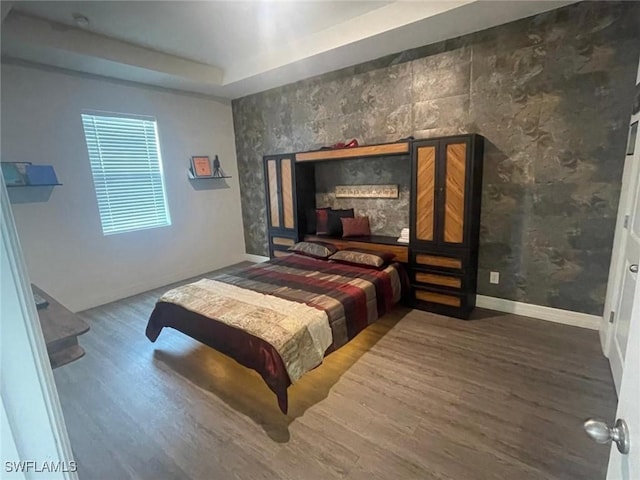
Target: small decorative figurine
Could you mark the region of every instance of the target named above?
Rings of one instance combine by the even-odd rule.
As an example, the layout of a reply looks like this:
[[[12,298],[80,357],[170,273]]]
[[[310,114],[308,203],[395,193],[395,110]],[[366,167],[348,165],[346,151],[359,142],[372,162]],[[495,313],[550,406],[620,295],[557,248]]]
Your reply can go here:
[[[218,155],[216,155],[213,161],[213,177],[224,177],[225,175],[222,169],[221,168],[220,162],[218,158]]]

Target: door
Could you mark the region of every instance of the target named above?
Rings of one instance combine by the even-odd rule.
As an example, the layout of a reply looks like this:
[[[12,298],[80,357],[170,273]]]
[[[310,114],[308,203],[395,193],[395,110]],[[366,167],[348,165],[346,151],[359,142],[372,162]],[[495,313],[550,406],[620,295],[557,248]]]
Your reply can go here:
[[[279,228],[281,227],[280,211],[278,169],[278,160],[274,158],[270,158],[266,160],[265,172],[266,170],[267,204],[268,223],[270,229]]]
[[[640,261],[640,143],[637,132],[640,111],[636,110],[632,115],[627,145],[625,166],[620,205],[619,209],[624,217],[623,228],[617,227],[610,278],[611,292],[607,292],[608,307],[612,312],[613,323],[609,327],[605,344],[618,394],[618,402],[616,418],[625,422],[628,429],[629,450],[627,454],[620,453],[616,444],[611,447],[607,476],[607,480],[640,480],[640,387],[640,283],[637,272]],[[640,64],[635,85],[640,85]]]
[[[268,224],[270,229],[279,231],[288,230],[295,233],[295,213],[293,160],[291,156],[283,157],[268,157],[265,162],[266,191],[267,203]]]
[[[291,158],[282,158],[280,161],[280,180],[281,196],[282,218],[284,228],[290,230],[294,230],[295,226],[294,201],[293,174],[293,164]]]
[[[616,388],[620,393],[621,380],[625,363],[626,352],[629,347],[629,333],[634,304],[634,297],[638,281],[638,265],[640,258],[640,184],[638,167],[640,163],[640,142],[630,134],[628,152],[633,152],[630,161],[631,169],[631,179],[629,183],[629,196],[625,206],[621,204],[621,209],[625,212],[626,226],[622,232],[622,241],[620,247],[623,253],[619,261],[617,275],[618,279],[613,302],[613,322],[610,332],[610,343],[608,355]]]
[[[414,211],[410,215],[412,222],[410,232],[413,245],[417,242],[427,245],[437,244],[437,228],[436,224],[437,192],[436,177],[437,173],[438,141],[423,141],[414,143],[412,149],[412,179],[413,183],[412,188],[413,197],[411,203],[411,207]]]
[[[46,478],[56,480],[77,480],[76,466],[73,456],[56,387],[30,285],[28,274],[19,241],[4,180],[0,171],[0,409],[0,436],[1,478]],[[41,470],[44,461],[61,468],[42,475],[34,473],[35,466],[26,467],[27,462],[35,462]]]
[[[275,257],[286,255],[289,247],[297,241],[295,188],[294,185],[295,180],[293,155],[280,155],[265,157],[265,178],[267,218],[268,222],[268,233],[269,255]]]
[[[469,181],[469,158],[468,154],[469,144],[467,139],[442,140],[440,153],[443,157],[439,181],[441,197],[441,215],[440,242],[449,245],[461,245],[465,243],[465,237],[466,225],[465,220],[467,204],[466,192]]]
[[[622,246],[624,253],[620,266],[622,270],[619,283],[619,290],[616,307],[615,321],[612,325],[609,358],[618,396],[618,406],[615,418],[625,420],[629,433],[630,449],[628,454],[621,454],[616,445],[612,445],[611,449],[607,476],[607,480],[635,480],[640,478],[640,405],[638,401],[640,397],[640,281],[638,281],[638,265],[640,261],[640,183],[638,170],[640,147],[638,139],[631,134],[627,152],[633,152],[632,166],[633,166],[631,183],[633,188],[629,204],[627,225],[624,231]]]
[[[607,480],[640,480],[640,404],[639,400],[640,396],[640,282],[634,282],[635,286],[630,315],[630,321],[627,329],[626,350],[624,358],[616,418],[625,420],[628,428],[630,446],[628,454],[621,454],[616,445],[612,443],[607,475]],[[636,262],[640,260],[637,256]]]
[[[445,246],[460,247],[466,244],[469,229],[466,223],[469,213],[470,203],[467,197],[471,184],[470,165],[470,137],[452,137],[444,140],[414,142],[412,149],[412,176],[413,180],[412,191],[411,236],[412,244],[425,247],[436,246]]]

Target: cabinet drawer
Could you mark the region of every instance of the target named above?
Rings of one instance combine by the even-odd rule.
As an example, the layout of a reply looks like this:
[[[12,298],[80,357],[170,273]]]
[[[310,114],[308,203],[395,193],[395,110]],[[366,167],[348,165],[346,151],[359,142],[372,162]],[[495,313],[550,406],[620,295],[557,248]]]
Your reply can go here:
[[[423,253],[415,253],[415,264],[419,266],[430,267],[435,267],[459,270],[463,270],[463,258]]]
[[[438,273],[415,272],[414,277],[416,283],[421,284],[432,285],[440,287],[445,287],[457,289],[462,289],[462,278]]]
[[[424,302],[458,308],[463,307],[463,297],[455,294],[448,294],[428,290],[416,289],[414,292],[415,300],[418,302]]]
[[[272,258],[278,258],[287,256],[291,255],[291,252],[279,250],[273,250],[272,254]]]
[[[271,241],[273,245],[284,246],[288,247],[292,246],[296,243],[294,238],[279,236],[271,236]]]

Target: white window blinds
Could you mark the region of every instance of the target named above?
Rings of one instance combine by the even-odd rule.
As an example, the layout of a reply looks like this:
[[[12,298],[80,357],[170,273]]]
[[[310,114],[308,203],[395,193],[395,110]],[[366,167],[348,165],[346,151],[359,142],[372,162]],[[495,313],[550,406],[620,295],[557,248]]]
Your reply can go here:
[[[96,193],[102,227],[105,235],[155,227],[171,225],[164,187],[161,159],[158,142],[156,119],[145,117],[136,118],[117,116],[82,114],[82,118],[85,136]]]

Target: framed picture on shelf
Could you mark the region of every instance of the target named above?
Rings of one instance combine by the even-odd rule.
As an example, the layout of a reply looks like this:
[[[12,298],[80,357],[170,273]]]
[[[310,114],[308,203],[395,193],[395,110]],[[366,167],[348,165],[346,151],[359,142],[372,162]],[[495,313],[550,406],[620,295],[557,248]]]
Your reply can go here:
[[[208,156],[192,156],[191,161],[192,172],[194,177],[212,177],[212,168],[210,160]]]
[[[31,162],[2,162],[1,165],[3,175],[5,180],[5,184],[9,186],[19,186],[26,185],[27,181],[26,170],[27,166],[31,165]]]

